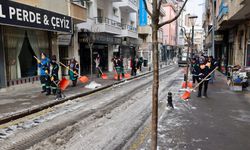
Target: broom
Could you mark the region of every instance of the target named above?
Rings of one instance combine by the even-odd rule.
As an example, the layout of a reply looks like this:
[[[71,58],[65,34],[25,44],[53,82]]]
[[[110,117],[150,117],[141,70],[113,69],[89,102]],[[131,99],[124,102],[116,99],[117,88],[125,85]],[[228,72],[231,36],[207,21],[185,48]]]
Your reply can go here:
[[[185,93],[180,97],[184,100],[188,100],[186,99],[190,98],[191,92],[193,91],[202,83],[214,72],[216,71],[217,68],[218,70],[218,66],[212,71],[200,82],[192,89],[190,90],[186,90]]]
[[[76,73],[71,69],[65,65],[63,63],[59,62],[62,66],[74,73],[74,74],[79,76],[78,80],[79,78],[79,82],[80,81],[83,83],[87,83],[89,80],[87,76],[80,76],[80,74],[78,73]]]

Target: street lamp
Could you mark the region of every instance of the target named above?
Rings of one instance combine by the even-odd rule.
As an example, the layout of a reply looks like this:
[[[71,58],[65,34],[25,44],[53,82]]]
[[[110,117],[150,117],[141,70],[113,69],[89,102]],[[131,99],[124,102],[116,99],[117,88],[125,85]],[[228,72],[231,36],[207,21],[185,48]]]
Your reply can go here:
[[[199,16],[189,16],[189,20],[192,26],[192,43],[191,54],[191,58],[193,58],[193,54],[194,44],[194,29],[195,23],[198,17]]]

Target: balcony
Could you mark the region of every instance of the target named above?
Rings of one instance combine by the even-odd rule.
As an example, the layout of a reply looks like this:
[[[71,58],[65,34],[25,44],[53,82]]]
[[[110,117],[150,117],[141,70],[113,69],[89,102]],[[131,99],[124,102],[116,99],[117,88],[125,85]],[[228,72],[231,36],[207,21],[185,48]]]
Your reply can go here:
[[[102,32],[107,33],[114,34],[118,35],[121,34],[122,29],[121,31],[122,26],[121,28],[121,23],[118,22],[108,18],[104,17],[95,17],[95,21],[96,27],[97,27],[99,31],[97,32]]]
[[[160,8],[160,15],[162,16],[166,16],[166,12],[162,6]]]
[[[152,34],[152,30],[150,26],[148,25],[146,26],[139,26],[138,29],[138,34]]]
[[[87,9],[84,7],[80,5],[74,3],[70,3],[70,12],[69,17],[70,15],[73,19],[74,23],[79,23],[88,21],[87,20]]]
[[[137,0],[122,0],[122,2],[118,2],[118,4],[120,8],[121,11],[126,12],[137,12],[138,11],[137,4]]]
[[[137,40],[138,36],[137,28],[134,27],[129,25],[123,24],[122,25],[122,30],[121,35],[118,36],[121,37],[127,37],[136,38]]]

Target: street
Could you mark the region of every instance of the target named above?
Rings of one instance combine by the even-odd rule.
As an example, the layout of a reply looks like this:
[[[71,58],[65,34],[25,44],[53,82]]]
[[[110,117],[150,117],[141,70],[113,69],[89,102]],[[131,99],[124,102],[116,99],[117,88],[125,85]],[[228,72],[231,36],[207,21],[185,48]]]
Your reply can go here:
[[[69,150],[97,150],[101,149],[108,150],[116,149],[145,150],[150,149],[151,91],[152,74],[144,77],[116,85],[108,89],[72,101],[68,101],[36,115],[19,124],[11,126],[8,137],[5,139],[0,140],[1,149],[5,150],[9,149],[48,150],[62,149]],[[163,150],[170,149],[205,150],[222,149],[233,150],[237,149],[246,150],[250,148],[249,140],[250,134],[248,131],[250,127],[249,95],[246,91],[244,95],[229,91],[223,76],[218,74],[215,83],[209,85],[209,98],[205,99],[195,97],[197,93],[193,93],[189,101],[184,101],[179,98],[182,92],[178,92],[182,81],[182,69],[179,69],[174,66],[170,66],[161,71],[160,82],[159,120],[158,135],[158,149]],[[167,103],[166,98],[169,91],[173,93],[173,101],[175,110],[165,106]]]
[[[13,132],[7,139],[0,142],[4,149],[10,149],[18,147],[20,149],[73,149],[71,150],[80,149],[108,149],[121,149],[126,143],[150,116],[151,104],[151,89],[152,75],[126,82],[122,84],[94,94],[73,101],[67,102],[61,105],[51,109],[48,113],[43,114],[15,126],[12,126]],[[163,105],[165,105],[168,86],[177,86],[170,84],[176,80],[183,80],[180,78],[181,72],[176,66],[170,66],[161,71],[161,76],[160,97]]]
[[[250,0],[0,0],[0,150],[250,150],[250,19]]]

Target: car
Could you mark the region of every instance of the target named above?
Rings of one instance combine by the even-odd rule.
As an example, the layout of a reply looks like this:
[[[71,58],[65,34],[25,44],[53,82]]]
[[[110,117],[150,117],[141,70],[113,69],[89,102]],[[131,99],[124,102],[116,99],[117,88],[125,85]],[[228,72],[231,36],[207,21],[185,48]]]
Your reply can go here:
[[[181,67],[186,67],[188,63],[187,58],[187,54],[188,53],[184,52],[180,55],[182,56],[179,56],[178,62],[178,66]]]

